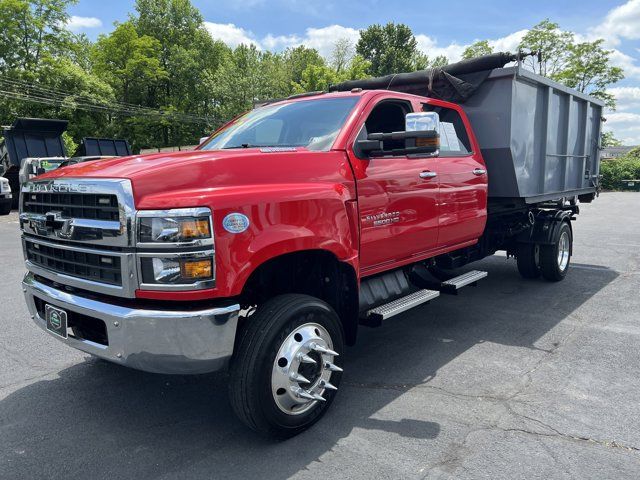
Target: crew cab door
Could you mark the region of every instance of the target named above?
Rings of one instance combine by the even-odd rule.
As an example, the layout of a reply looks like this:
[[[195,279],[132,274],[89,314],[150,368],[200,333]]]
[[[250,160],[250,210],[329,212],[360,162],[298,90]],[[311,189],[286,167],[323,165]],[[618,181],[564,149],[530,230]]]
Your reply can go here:
[[[440,119],[440,153],[436,162],[439,181],[438,203],[439,207],[439,229],[438,248],[452,247],[479,238],[484,230],[487,214],[488,177],[485,165],[467,119],[464,114],[452,108],[430,103],[423,105],[423,111],[438,112]]]
[[[437,159],[424,157],[412,158],[405,156],[394,156],[370,158],[354,150],[352,142],[349,153],[356,178],[360,223],[360,257],[361,273],[365,275],[389,268],[395,264],[409,263],[406,261],[436,248],[438,239],[438,217],[437,198],[438,192]],[[365,111],[366,120],[361,123],[356,139],[366,139],[369,133],[385,133],[405,131],[405,115],[413,111],[411,101],[392,98],[385,98],[374,102]],[[385,149],[405,147],[403,145],[385,145]]]

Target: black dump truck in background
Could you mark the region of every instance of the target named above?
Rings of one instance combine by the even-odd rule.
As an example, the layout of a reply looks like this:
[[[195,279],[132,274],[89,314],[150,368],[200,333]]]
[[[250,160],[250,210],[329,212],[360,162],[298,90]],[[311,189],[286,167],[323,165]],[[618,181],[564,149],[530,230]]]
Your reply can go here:
[[[4,138],[0,143],[0,175],[8,178],[13,195],[13,207],[17,209],[20,189],[19,174],[23,159],[33,157],[66,157],[67,153],[65,149],[62,134],[67,128],[68,124],[66,120],[37,119],[29,118],[17,118],[12,126],[3,128],[2,134]]]
[[[83,138],[73,157],[69,158],[66,151],[62,135],[66,131],[68,124],[67,120],[51,119],[19,118],[14,121],[13,125],[2,129],[3,138],[0,142],[0,176],[7,178],[13,194],[12,207],[17,209],[21,184],[37,175],[70,163],[76,163],[108,157],[132,155],[131,148],[127,140],[89,137]]]

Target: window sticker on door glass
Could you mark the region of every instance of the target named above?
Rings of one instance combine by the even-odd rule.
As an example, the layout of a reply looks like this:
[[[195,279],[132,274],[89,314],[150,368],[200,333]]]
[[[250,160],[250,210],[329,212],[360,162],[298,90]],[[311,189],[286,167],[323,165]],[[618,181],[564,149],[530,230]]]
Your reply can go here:
[[[459,151],[461,150],[459,142],[453,123],[447,122],[440,122],[440,149],[443,151]]]

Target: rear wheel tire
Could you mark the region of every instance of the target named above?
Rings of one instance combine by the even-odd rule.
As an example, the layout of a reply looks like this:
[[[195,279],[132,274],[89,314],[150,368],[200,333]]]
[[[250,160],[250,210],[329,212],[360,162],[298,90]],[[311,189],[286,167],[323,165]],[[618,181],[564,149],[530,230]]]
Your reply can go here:
[[[563,222],[559,228],[555,242],[551,245],[542,245],[540,252],[540,265],[542,274],[545,279],[549,281],[560,281],[564,279],[569,268],[572,248],[572,234],[570,226],[567,222]]]
[[[12,208],[12,206],[11,202],[8,202],[1,205],[0,206],[0,215],[7,215],[11,212]]]
[[[246,320],[230,370],[229,395],[231,406],[240,420],[252,429],[262,435],[284,439],[297,435],[311,426],[323,416],[334,398],[341,379],[340,356],[344,347],[343,335],[339,318],[333,309],[323,301],[307,295],[285,294],[274,298],[259,306],[255,314]]]
[[[539,256],[540,248],[539,244],[529,243],[517,243],[516,256],[518,270],[521,276],[528,279],[534,279],[540,276]]]

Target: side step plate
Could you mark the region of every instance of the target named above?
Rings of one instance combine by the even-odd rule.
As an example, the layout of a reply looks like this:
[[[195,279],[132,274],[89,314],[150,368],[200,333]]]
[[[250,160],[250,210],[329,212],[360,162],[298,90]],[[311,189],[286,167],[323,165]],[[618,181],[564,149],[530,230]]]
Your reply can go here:
[[[440,295],[439,291],[430,290],[426,289],[422,289],[388,303],[367,311],[365,318],[361,319],[361,324],[368,326],[379,326],[382,321],[436,298]]]
[[[480,280],[487,277],[488,273],[484,271],[473,270],[471,271],[443,282],[441,283],[441,287],[440,289],[443,293],[456,294],[458,290],[468,285],[474,285]]]

